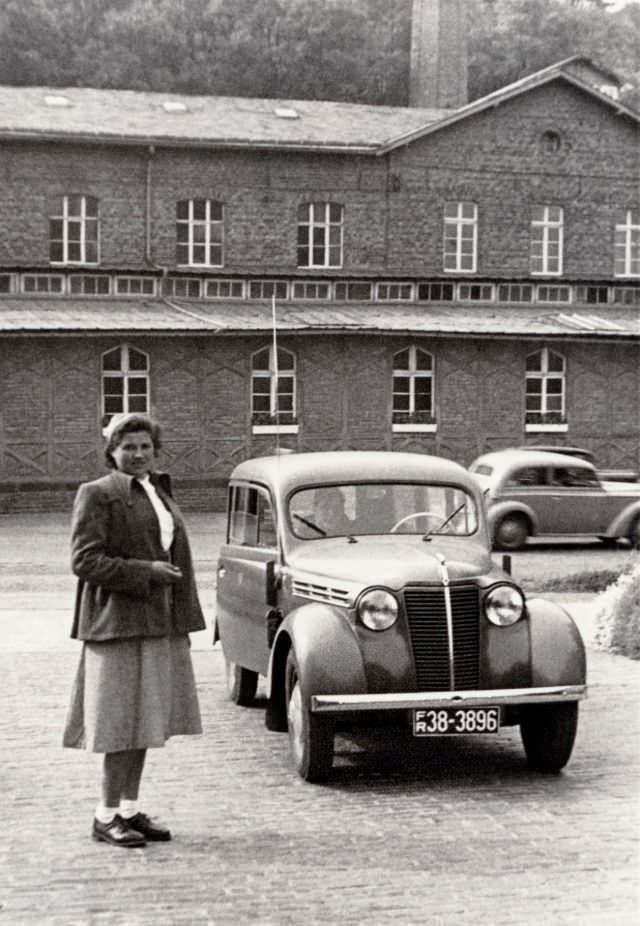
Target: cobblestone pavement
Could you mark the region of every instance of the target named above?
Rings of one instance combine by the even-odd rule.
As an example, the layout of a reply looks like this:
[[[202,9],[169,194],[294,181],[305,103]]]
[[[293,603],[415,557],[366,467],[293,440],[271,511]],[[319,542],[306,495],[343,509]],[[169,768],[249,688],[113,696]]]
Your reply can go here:
[[[321,924],[431,926],[634,926],[640,921],[639,865],[640,665],[627,659],[589,650],[590,698],[582,704],[580,729],[572,760],[562,776],[544,777],[528,771],[517,732],[508,729],[495,737],[417,743],[405,736],[338,738],[335,770],[329,784],[317,787],[300,781],[289,767],[286,736],[265,731],[262,708],[238,709],[225,700],[221,652],[211,647],[210,631],[194,636],[193,651],[205,731],[202,737],[175,738],[164,749],[150,750],[142,794],[144,809],[171,824],[174,840],[124,852],[90,841],[89,830],[99,782],[99,756],[60,748],[60,733],[79,647],[67,637],[73,585],[68,578],[66,525],[57,518],[31,519],[24,528],[0,517],[0,671],[2,680],[1,745],[0,926],[245,926],[317,926]],[[213,616],[213,558],[208,555],[208,532],[193,537],[205,611]],[[578,597],[569,603],[582,629],[589,624],[589,603]]]

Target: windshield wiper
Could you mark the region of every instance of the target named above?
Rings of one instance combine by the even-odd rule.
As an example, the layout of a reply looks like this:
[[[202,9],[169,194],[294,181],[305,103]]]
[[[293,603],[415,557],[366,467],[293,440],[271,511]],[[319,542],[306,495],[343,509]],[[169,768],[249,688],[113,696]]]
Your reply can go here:
[[[454,510],[452,514],[447,517],[438,527],[430,530],[425,533],[422,538],[423,541],[430,541],[432,534],[439,533],[465,508],[466,502],[463,502],[458,508]]]
[[[327,536],[327,532],[325,530],[306,518],[296,513],[292,513],[292,518],[302,523],[306,526],[315,531],[322,536]]]

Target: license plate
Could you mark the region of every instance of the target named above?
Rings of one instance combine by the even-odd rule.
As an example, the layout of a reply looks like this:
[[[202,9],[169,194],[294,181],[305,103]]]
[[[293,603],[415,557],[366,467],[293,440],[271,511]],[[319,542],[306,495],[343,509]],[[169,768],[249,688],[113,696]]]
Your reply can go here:
[[[413,736],[473,735],[478,734],[494,733],[498,731],[500,726],[500,707],[442,707],[427,709],[413,709]]]

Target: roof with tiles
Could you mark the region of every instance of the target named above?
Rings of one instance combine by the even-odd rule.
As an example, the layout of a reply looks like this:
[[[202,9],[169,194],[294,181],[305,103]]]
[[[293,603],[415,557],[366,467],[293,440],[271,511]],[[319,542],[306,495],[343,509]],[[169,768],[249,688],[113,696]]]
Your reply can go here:
[[[324,306],[307,302],[286,302],[276,306],[277,327],[282,333],[361,333],[382,334],[409,333],[482,337],[546,336],[580,338],[640,339],[640,314],[633,308],[607,307],[606,311],[576,310],[537,306],[463,307],[433,303],[423,307],[394,304],[365,303]],[[0,300],[0,332],[13,335],[58,334],[144,333],[149,334],[240,334],[270,332],[272,325],[272,306],[270,301],[245,303],[219,301],[215,303],[181,303],[175,300],[46,299],[10,297]]]
[[[414,109],[320,101],[285,101],[265,99],[178,95],[174,94],[81,88],[0,87],[0,137],[90,139],[129,143],[140,142],[161,144],[293,147],[374,151],[382,144],[408,131],[414,131],[438,121],[448,114],[450,110]]]

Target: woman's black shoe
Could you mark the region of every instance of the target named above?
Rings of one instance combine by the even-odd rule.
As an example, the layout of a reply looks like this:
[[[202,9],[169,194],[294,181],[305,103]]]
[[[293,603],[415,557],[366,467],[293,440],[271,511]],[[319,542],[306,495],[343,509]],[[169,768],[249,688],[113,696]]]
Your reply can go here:
[[[172,837],[169,829],[157,823],[153,823],[149,816],[139,811],[131,818],[126,819],[122,818],[123,822],[134,829],[136,832],[141,833],[148,841],[169,841]]]
[[[92,838],[98,841],[103,841],[112,845],[127,848],[145,847],[146,843],[145,837],[137,830],[130,826],[130,821],[125,821],[117,814],[113,820],[105,824],[94,818],[92,830]]]

